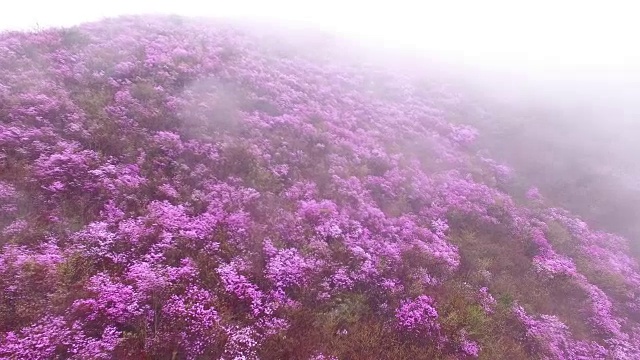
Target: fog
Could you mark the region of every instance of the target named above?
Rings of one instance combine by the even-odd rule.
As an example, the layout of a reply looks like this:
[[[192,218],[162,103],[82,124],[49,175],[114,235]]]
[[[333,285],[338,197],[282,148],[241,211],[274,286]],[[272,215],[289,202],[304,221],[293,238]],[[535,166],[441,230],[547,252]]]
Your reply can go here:
[[[319,30],[358,45],[358,56],[368,61],[402,68],[419,76],[427,75],[452,82],[465,93],[469,104],[482,104],[481,108],[463,114],[476,122],[486,135],[484,144],[494,151],[496,157],[519,163],[525,175],[548,182],[547,188],[561,193],[574,186],[572,177],[588,178],[602,188],[602,194],[572,192],[560,204],[576,209],[595,208],[588,202],[608,201],[596,210],[582,214],[623,233],[632,237],[640,236],[640,227],[634,224],[639,211],[632,203],[639,191],[640,168],[635,158],[640,148],[634,136],[640,129],[636,124],[640,114],[640,47],[634,46],[640,29],[632,2],[539,1],[527,3],[500,0],[470,1],[424,1],[349,2],[333,0],[320,2],[280,1],[210,1],[205,4],[196,0],[170,1],[113,0],[108,2],[43,1],[26,0],[14,3],[0,15],[0,30],[32,30],[55,26],[69,26],[106,17],[133,14],[171,14],[229,19],[247,24],[260,24],[255,29],[278,29],[290,37],[300,36],[303,42],[309,29]],[[549,156],[563,165],[552,170],[548,169]],[[515,136],[504,129],[513,127],[516,123],[521,126]],[[489,119],[478,121],[479,113],[492,114]]]
[[[0,29],[34,29],[52,26],[68,26],[109,17],[128,14],[173,14],[291,25],[294,33],[303,28],[314,28],[348,38],[387,54],[402,54],[413,57],[425,57],[445,63],[473,78],[492,85],[492,90],[509,89],[506,94],[535,89],[537,94],[565,101],[582,101],[587,98],[600,102],[634,103],[640,83],[640,48],[634,46],[636,34],[640,33],[640,25],[634,18],[634,5],[630,2],[588,3],[570,0],[559,2],[547,0],[525,4],[502,0],[468,1],[424,1],[349,2],[333,0],[319,2],[304,2],[288,0],[261,1],[253,0],[200,2],[195,0],[169,1],[116,0],[107,2],[90,3],[67,0],[57,1],[27,0],[14,3],[0,15]]]
[[[320,2],[303,2],[288,0],[274,0],[266,2],[253,0],[200,2],[192,0],[168,1],[117,0],[101,3],[85,3],[69,0],[55,2],[28,0],[15,3],[0,16],[0,28],[30,28],[38,26],[71,25],[108,16],[145,13],[169,13],[192,16],[203,16],[255,20],[285,21],[323,29],[368,41],[381,42],[388,48],[409,48],[413,50],[434,52],[465,64],[480,64],[487,67],[520,70],[525,68],[555,72],[577,72],[595,69],[600,72],[619,72],[620,68],[639,70],[640,50],[634,46],[634,35],[640,31],[640,26],[634,18],[634,5],[627,3],[590,4],[571,0],[560,2],[546,0],[528,4],[516,4],[505,0],[426,2],[401,1],[368,3],[331,0]]]

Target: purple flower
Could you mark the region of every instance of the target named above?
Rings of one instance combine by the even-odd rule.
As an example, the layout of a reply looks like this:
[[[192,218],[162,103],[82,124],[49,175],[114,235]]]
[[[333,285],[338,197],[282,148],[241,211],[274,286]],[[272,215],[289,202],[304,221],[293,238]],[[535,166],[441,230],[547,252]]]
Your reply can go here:
[[[168,327],[166,331],[170,333],[161,335],[164,337],[171,336],[167,339],[178,338],[178,345],[182,348],[188,359],[195,359],[200,357],[206,349],[216,343],[217,332],[223,332],[219,326],[220,318],[217,311],[213,307],[213,297],[208,291],[194,286],[189,286],[183,296],[174,295],[169,298],[162,308],[162,314]]]
[[[275,286],[281,288],[292,286],[304,287],[309,276],[314,267],[314,262],[308,260],[303,257],[294,249],[284,249],[278,251],[269,261],[265,272],[265,276],[272,281]]]
[[[465,354],[471,357],[477,358],[480,351],[480,347],[477,342],[469,339],[468,338],[466,331],[462,330],[460,334],[461,337],[459,346],[461,351]]]
[[[0,344],[0,356],[9,359],[13,358],[18,359],[44,359],[55,358],[58,350],[61,346],[68,345],[71,340],[71,333],[67,327],[63,318],[59,317],[45,316],[35,324],[24,328],[18,333],[10,332],[5,335],[3,340]]]
[[[438,313],[434,306],[434,302],[429,296],[421,295],[414,299],[406,299],[401,302],[400,306],[396,309],[395,316],[399,329],[422,336],[434,336],[439,332],[440,326],[437,321],[438,317]]]
[[[537,201],[542,199],[542,195],[540,193],[538,188],[536,187],[531,187],[528,191],[527,189],[526,195],[527,199]]]
[[[514,313],[526,328],[526,332],[527,338],[537,344],[541,349],[541,353],[546,356],[557,359],[562,359],[566,358],[571,359],[605,359],[607,355],[607,350],[595,342],[575,340],[571,336],[568,327],[555,316],[543,315],[536,317],[528,315],[522,307],[514,305]]]
[[[92,277],[89,281],[88,290],[93,293],[93,297],[77,300],[73,303],[72,307],[76,313],[84,315],[87,320],[100,322],[105,321],[121,323],[126,323],[141,315],[144,311],[143,305],[139,304],[140,296],[131,286],[115,282],[107,274],[101,273]]]
[[[481,287],[478,293],[478,297],[480,304],[485,311],[485,312],[489,313],[493,313],[495,309],[497,302],[493,297],[488,291],[489,290],[485,287]]]

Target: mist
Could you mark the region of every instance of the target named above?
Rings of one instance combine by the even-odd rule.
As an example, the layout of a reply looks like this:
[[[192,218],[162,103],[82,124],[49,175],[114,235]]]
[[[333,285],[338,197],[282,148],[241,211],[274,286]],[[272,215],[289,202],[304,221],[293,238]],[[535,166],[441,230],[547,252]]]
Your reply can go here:
[[[442,70],[482,86],[501,97],[528,98],[533,95],[552,102],[574,106],[580,103],[595,103],[605,111],[614,111],[637,101],[640,85],[640,49],[633,45],[640,26],[633,17],[633,6],[625,2],[611,2],[606,4],[588,4],[577,1],[539,1],[534,4],[514,4],[508,1],[494,0],[480,2],[452,1],[445,3],[430,1],[417,5],[409,1],[384,2],[365,5],[333,0],[320,3],[302,3],[294,1],[238,1],[232,3],[216,0],[205,5],[192,0],[176,2],[163,0],[154,2],[118,0],[102,4],[81,4],[67,0],[54,3],[30,0],[16,3],[12,9],[0,15],[0,30],[30,30],[55,26],[70,26],[107,17],[136,14],[169,14],[213,18],[257,26],[259,33],[275,27],[283,30],[283,37],[299,37],[310,31],[319,31],[356,44],[377,58],[392,58],[415,62],[409,66],[418,67],[426,61],[443,66]]]

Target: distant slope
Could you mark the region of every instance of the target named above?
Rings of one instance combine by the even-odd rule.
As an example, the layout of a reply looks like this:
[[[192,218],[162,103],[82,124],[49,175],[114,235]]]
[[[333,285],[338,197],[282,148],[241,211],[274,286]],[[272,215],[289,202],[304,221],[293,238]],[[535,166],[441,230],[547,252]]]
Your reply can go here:
[[[524,184],[536,184],[551,201],[584,217],[590,224],[624,235],[630,239],[632,248],[636,256],[640,256],[640,224],[637,220],[640,216],[640,168],[636,160],[636,155],[640,149],[636,140],[640,110],[637,104],[640,99],[640,87],[633,88],[615,80],[608,86],[600,86],[594,81],[583,85],[589,89],[575,89],[583,94],[571,94],[567,84],[551,81],[543,87],[534,88],[527,91],[521,89],[503,90],[485,80],[472,86],[468,84],[460,87],[466,90],[463,107],[449,108],[452,120],[473,124],[479,128],[480,134],[477,144],[501,160],[514,166],[518,176]],[[521,81],[520,86],[525,87],[527,81]]]

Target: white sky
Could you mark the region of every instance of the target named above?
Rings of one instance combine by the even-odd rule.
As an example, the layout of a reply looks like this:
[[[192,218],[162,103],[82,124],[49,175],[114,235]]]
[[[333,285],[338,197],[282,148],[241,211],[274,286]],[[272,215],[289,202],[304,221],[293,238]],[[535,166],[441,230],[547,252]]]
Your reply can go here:
[[[26,29],[56,25],[71,25],[115,15],[149,13],[172,13],[184,15],[295,21],[371,41],[384,42],[386,46],[435,52],[465,62],[501,68],[522,68],[559,71],[581,71],[593,69],[617,73],[640,70],[640,48],[637,43],[640,32],[639,6],[632,2],[609,1],[539,0],[533,1],[501,0],[461,1],[457,0],[425,1],[386,0],[360,1],[336,0],[311,1],[295,0],[211,0],[115,0],[105,1],[41,0],[16,0],[4,5],[0,17],[0,29]]]

